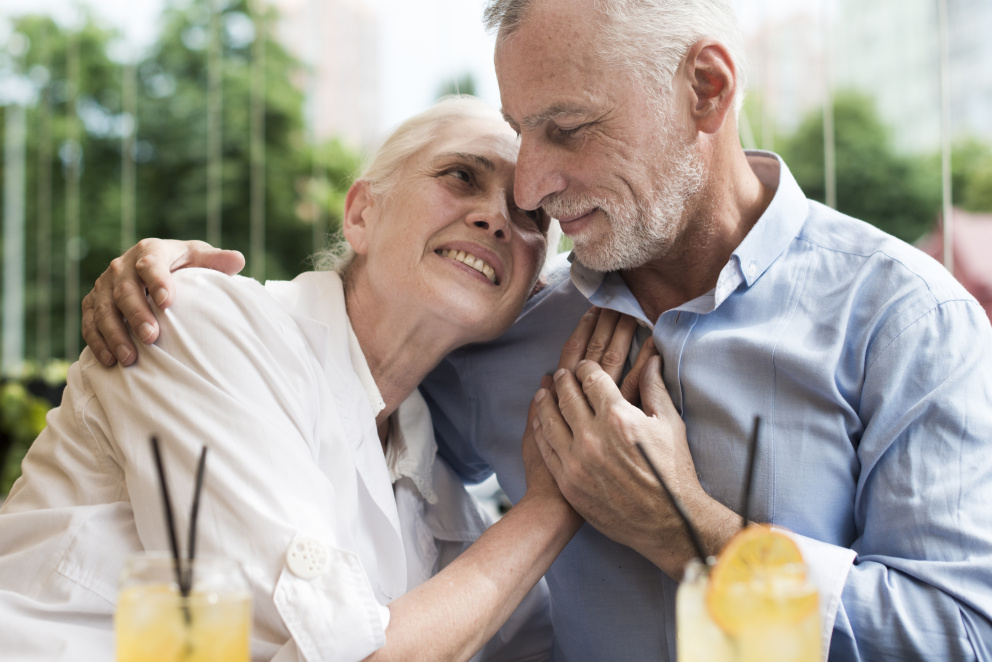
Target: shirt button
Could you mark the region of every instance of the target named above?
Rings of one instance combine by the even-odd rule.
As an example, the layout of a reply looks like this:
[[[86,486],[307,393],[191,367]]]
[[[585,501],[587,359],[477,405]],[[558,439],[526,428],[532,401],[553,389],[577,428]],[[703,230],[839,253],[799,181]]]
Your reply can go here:
[[[325,545],[317,539],[303,535],[297,535],[291,544],[286,557],[287,566],[294,575],[307,580],[316,578],[325,573],[330,563],[328,551]]]
[[[748,269],[748,273],[750,277],[754,277],[755,276],[757,272],[757,268],[756,264],[752,262],[749,266]]]

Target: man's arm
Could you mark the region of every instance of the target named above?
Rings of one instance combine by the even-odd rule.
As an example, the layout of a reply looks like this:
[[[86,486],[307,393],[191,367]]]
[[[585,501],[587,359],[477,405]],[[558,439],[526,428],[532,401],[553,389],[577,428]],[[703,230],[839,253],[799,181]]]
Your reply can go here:
[[[857,450],[861,471],[854,500],[857,558],[848,576],[834,626],[830,652],[835,659],[903,659],[992,660],[992,360],[992,331],[984,311],[972,300],[953,300],[937,306],[895,328],[870,352],[859,412],[866,425]]]
[[[109,367],[118,361],[127,367],[137,360],[137,349],[125,325],[125,319],[138,338],[147,345],[158,338],[159,328],[148,298],[163,310],[174,302],[175,288],[171,274],[178,269],[189,267],[202,267],[234,275],[244,267],[245,260],[241,252],[217,249],[201,241],[185,241],[154,239],[144,239],[112,262],[82,301],[82,333],[87,344],[101,363]]]

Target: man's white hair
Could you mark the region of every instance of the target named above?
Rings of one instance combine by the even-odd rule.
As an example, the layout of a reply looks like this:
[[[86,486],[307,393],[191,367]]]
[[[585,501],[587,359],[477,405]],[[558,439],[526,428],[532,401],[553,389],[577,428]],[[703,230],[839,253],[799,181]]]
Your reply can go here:
[[[603,18],[600,28],[599,51],[606,61],[619,70],[632,71],[642,82],[654,98],[661,100],[670,97],[675,75],[690,46],[704,38],[714,39],[725,47],[736,69],[737,87],[735,94],[735,112],[739,112],[743,102],[746,85],[746,63],[743,40],[732,0],[589,0],[593,7]],[[484,22],[487,29],[497,33],[497,47],[526,21],[527,11],[536,0],[489,0],[484,12]]]

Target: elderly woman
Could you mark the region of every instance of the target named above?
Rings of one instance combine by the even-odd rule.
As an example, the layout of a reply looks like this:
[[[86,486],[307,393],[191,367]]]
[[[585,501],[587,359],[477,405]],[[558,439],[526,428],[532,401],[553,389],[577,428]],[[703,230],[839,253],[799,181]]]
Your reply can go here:
[[[182,299],[159,314],[160,335],[134,368],[106,368],[87,350],[69,372],[64,399],[24,461],[22,475],[0,513],[0,648],[9,659],[112,659],[116,582],[127,555],[144,550],[167,550],[168,541],[148,438],[156,432],[162,441],[174,494],[191,494],[198,450],[205,443],[212,451],[199,518],[198,553],[232,556],[244,567],[254,598],[253,658],[282,660],[466,660],[478,651],[502,659],[542,659],[550,642],[543,593],[529,593],[580,524],[527,439],[523,449],[528,472],[528,495],[483,535],[488,523],[447,464],[436,458],[430,415],[415,387],[447,352],[462,345],[495,337],[510,326],[533,288],[546,248],[547,217],[515,207],[512,190],[517,138],[497,113],[476,100],[456,98],[443,101],[395,130],[347,196],[342,230],[352,252],[338,271],[306,272],[291,282],[258,282],[189,269],[176,276]],[[315,549],[327,562],[314,573],[301,572],[286,560],[291,549]]]

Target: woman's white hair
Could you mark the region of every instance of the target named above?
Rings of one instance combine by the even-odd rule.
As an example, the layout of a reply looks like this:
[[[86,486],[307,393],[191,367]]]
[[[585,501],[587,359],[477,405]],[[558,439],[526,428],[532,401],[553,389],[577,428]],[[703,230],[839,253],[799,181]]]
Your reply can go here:
[[[449,95],[442,98],[426,110],[406,120],[387,135],[378,148],[373,151],[357,181],[364,181],[368,183],[370,195],[379,200],[385,200],[390,196],[398,181],[398,176],[404,165],[409,159],[430,144],[442,129],[453,122],[468,118],[493,119],[504,121],[499,112],[478,98],[468,95]],[[314,267],[321,270],[334,270],[343,276],[356,255],[341,233],[337,233],[329,248],[313,256]]]
[[[723,44],[735,66],[737,74],[737,87],[735,95],[735,112],[739,112],[743,102],[746,85],[746,61],[743,40],[732,0],[592,0],[593,7],[603,16],[599,39],[600,53],[606,61],[618,69],[634,72],[655,98],[662,101],[669,97],[676,72],[691,45],[704,38],[711,38]],[[489,0],[484,13],[484,22],[488,30],[496,32],[498,45],[519,28],[534,0]]]

